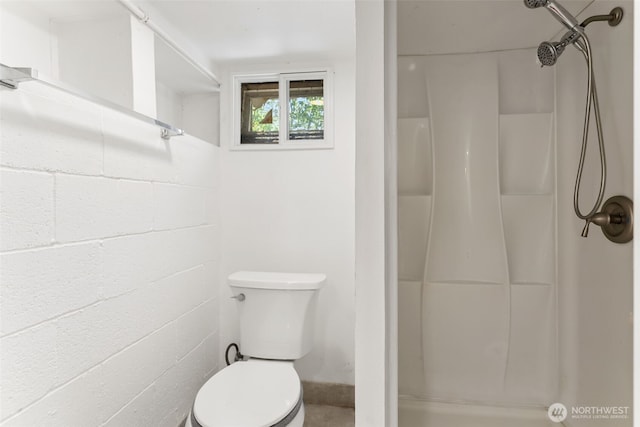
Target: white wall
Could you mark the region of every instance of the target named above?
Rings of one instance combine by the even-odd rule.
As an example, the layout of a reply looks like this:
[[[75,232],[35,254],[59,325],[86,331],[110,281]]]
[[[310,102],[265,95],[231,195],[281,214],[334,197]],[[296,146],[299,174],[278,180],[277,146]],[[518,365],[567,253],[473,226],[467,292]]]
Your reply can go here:
[[[356,425],[365,427],[382,425],[395,426],[395,404],[390,401],[396,399],[394,375],[387,373],[388,369],[397,369],[395,365],[389,363],[390,353],[395,350],[394,339],[389,337],[396,331],[390,329],[388,307],[389,302],[387,292],[394,290],[387,287],[388,269],[387,251],[393,249],[393,245],[387,246],[386,232],[395,225],[386,218],[387,163],[386,140],[389,130],[388,101],[385,97],[389,82],[386,67],[385,47],[385,1],[357,1],[356,6],[356,89],[357,107],[356,124],[357,128],[356,153],[356,320],[355,334],[356,338]]]
[[[57,38],[51,38],[52,24],[48,15],[27,6],[25,2],[6,2],[0,10],[0,28],[2,39],[0,45],[0,53],[5,65],[16,67],[31,67],[54,77],[58,77],[57,52]],[[20,43],[12,43],[14,38],[13,34],[20,34],[23,39]],[[29,45],[29,49],[21,49],[25,45]]]
[[[598,227],[592,226],[587,240],[579,236],[584,223],[575,217],[571,201],[581,141],[585,98],[586,70],[584,59],[572,48],[564,53],[557,65],[558,155],[559,280],[561,377],[562,401],[567,405],[605,405],[632,406],[632,291],[633,285],[632,244],[614,244],[605,239]],[[632,118],[633,52],[632,40],[633,22],[633,4],[629,1],[615,3],[623,7],[625,15],[621,24],[613,28],[604,23],[592,23],[587,30],[594,53],[594,65],[607,151],[608,177],[605,199],[618,194],[633,197],[633,122]],[[598,187],[599,171],[595,125],[592,131],[582,187],[581,206],[584,212],[591,208]],[[608,13],[613,5],[606,1],[597,1],[580,15],[580,20],[595,14]],[[587,421],[567,419],[565,423],[572,426],[589,425]],[[615,422],[610,420],[607,425],[631,425],[631,419]]]
[[[318,150],[230,151],[232,115],[230,93],[230,69],[223,74],[221,130],[221,236],[223,248],[221,252],[221,349],[239,340],[236,303],[228,298],[231,294],[225,278],[234,271],[241,270],[326,273],[328,279],[318,298],[315,345],[311,353],[295,363],[303,380],[354,384],[354,219],[355,115],[354,66],[353,60],[337,60],[329,65],[334,69],[334,148]],[[273,71],[296,71],[296,65],[289,64],[280,66],[235,68],[234,72]]]
[[[185,418],[199,386],[217,369],[218,339],[218,167],[219,148],[189,135],[162,141],[159,129],[36,83],[23,83],[18,90],[0,89],[0,321],[0,408],[0,426],[47,425],[85,426],[94,425],[177,425]],[[15,24],[14,16],[3,13],[1,63],[26,66],[46,62],[37,48],[41,43],[54,44],[46,28]]]
[[[132,24],[136,26],[141,25],[128,16],[117,16],[87,21],[81,20],[74,22],[55,22],[51,25],[56,34],[57,59],[59,79],[86,92],[111,101],[128,108],[134,108],[134,91],[132,73],[134,66]]]

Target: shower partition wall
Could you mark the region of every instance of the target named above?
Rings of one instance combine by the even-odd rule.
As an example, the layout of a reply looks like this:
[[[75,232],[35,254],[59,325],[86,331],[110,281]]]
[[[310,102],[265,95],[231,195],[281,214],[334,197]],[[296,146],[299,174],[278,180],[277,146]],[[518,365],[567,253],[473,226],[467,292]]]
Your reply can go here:
[[[554,395],[557,366],[556,349],[555,192],[554,81],[553,70],[536,67],[534,48],[496,53],[399,57],[398,142],[399,178],[399,394],[434,401],[463,401],[487,404],[546,405]]]

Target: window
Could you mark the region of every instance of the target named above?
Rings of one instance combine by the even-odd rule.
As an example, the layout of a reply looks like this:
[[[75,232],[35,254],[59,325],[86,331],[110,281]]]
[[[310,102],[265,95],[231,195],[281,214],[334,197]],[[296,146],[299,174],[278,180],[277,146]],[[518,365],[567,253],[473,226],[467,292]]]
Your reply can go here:
[[[260,83],[241,83],[241,144],[277,144],[279,140],[280,107],[278,82],[264,82]]]
[[[319,72],[249,76],[235,76],[236,100],[234,109],[236,134],[234,148],[239,149],[310,148],[332,148],[330,129],[329,80],[329,72]]]
[[[320,140],[324,139],[324,80],[292,80],[288,82],[288,123],[289,140]]]

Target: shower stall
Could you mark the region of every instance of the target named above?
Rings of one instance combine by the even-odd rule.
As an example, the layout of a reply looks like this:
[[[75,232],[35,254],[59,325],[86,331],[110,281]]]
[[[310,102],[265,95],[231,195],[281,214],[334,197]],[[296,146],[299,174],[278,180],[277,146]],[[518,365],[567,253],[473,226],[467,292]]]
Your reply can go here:
[[[561,40],[567,29],[541,9],[530,10],[520,1],[399,1],[397,5],[398,311],[398,358],[399,426],[408,427],[552,426],[559,422],[550,415],[558,403],[565,411],[562,422],[566,426],[632,426],[632,243],[612,243],[593,224],[587,238],[581,236],[585,222],[574,215],[573,193],[581,148],[588,76],[583,55],[568,42],[562,57],[554,66],[541,67],[536,55],[539,43],[548,40]],[[632,196],[633,167],[632,70],[632,1],[565,1],[566,12],[581,22],[589,16],[608,14],[615,5],[621,7],[625,16],[616,27],[594,21],[585,32],[589,35],[598,91],[608,170],[605,199],[615,195]],[[596,123],[591,119],[578,203],[587,212],[599,197],[601,172]]]

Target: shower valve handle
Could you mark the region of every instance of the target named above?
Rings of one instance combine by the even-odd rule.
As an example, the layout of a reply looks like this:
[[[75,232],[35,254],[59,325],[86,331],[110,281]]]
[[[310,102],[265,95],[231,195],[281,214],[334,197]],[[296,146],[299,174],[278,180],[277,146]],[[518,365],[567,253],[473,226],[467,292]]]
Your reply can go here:
[[[621,214],[611,214],[603,212],[598,212],[588,219],[589,221],[601,227],[610,224],[622,224],[623,219]]]
[[[617,213],[611,214],[603,212],[599,212],[586,219],[586,223],[581,234],[583,238],[588,236],[589,224],[593,223],[601,227],[606,226],[610,224],[622,224],[624,220],[624,215]]]
[[[593,223],[601,227],[603,232],[608,239],[617,243],[625,243],[631,240],[633,236],[633,202],[629,199],[623,196],[614,196],[606,201],[603,205],[602,211],[597,213],[586,219],[586,222],[581,235],[587,237],[589,229],[589,225]]]

